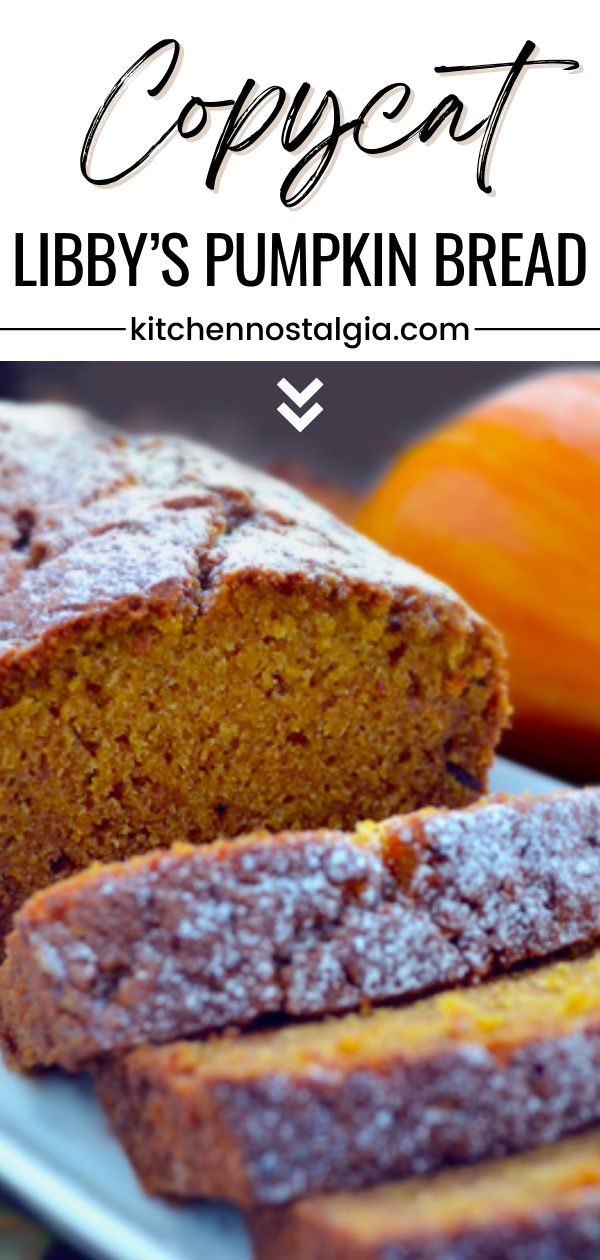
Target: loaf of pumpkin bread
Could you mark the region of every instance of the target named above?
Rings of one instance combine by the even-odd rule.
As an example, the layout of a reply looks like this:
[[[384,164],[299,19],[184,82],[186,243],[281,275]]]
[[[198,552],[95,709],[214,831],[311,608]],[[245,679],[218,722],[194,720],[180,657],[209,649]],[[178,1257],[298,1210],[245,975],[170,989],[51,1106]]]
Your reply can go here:
[[[384,1185],[359,1192],[314,1197],[282,1209],[261,1209],[249,1217],[256,1260],[288,1257],[292,1260],[597,1260],[600,1255],[600,1131],[596,1130],[537,1151],[467,1169],[453,1170],[432,1176]]]
[[[0,975],[0,1004],[4,1041],[13,1063],[24,1068],[56,1064],[73,1071],[98,1055],[205,1033],[231,1025],[245,1026],[266,1015],[315,1016],[474,981],[517,964],[591,941],[600,934],[600,788],[536,796],[494,796],[459,811],[429,809],[376,824],[362,823],[351,833],[326,831],[253,836],[194,848],[182,846],[91,869],[36,894],[17,914]]]
[[[600,950],[584,958],[556,963],[474,987],[428,998],[409,1006],[201,1042],[181,1042],[161,1047],[145,1046],[96,1067],[100,1096],[145,1188],[177,1196],[225,1197],[244,1206],[281,1203],[324,1190],[354,1188],[456,1162],[471,1162],[549,1143],[600,1119]]]
[[[195,843],[256,828],[341,826],[427,804],[461,805],[481,793],[507,709],[504,654],[497,634],[446,587],[379,549],[294,490],[201,446],[178,440],[87,432],[51,413],[46,429],[39,414],[10,408],[0,419],[0,934],[6,931],[15,909],[31,892],[98,859],[111,860],[182,840]]]

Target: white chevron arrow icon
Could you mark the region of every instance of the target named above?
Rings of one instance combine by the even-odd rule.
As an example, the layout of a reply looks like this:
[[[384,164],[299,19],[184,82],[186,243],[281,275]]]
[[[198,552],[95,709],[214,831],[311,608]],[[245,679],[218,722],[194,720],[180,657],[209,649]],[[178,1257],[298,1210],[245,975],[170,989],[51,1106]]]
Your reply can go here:
[[[298,390],[288,382],[286,378],[282,378],[278,383],[278,388],[301,410],[305,405],[322,387],[322,381],[316,377],[302,390]],[[323,410],[322,406],[316,402],[305,414],[299,414],[286,403],[281,403],[277,410],[298,432],[302,432]]]

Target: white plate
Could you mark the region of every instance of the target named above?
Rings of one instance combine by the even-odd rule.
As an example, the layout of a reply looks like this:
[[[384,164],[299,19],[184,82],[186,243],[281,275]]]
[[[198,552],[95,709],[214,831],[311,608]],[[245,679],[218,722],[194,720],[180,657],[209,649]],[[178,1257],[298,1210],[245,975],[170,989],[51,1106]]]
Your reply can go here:
[[[91,1256],[106,1260],[249,1260],[250,1248],[240,1216],[231,1208],[202,1204],[185,1207],[170,1206],[143,1194],[120,1148],[111,1135],[87,1081],[50,1074],[31,1081],[11,1073],[0,1062],[0,1179],[38,1216]],[[499,759],[492,777],[492,789],[511,791],[544,791],[560,786],[554,780]]]

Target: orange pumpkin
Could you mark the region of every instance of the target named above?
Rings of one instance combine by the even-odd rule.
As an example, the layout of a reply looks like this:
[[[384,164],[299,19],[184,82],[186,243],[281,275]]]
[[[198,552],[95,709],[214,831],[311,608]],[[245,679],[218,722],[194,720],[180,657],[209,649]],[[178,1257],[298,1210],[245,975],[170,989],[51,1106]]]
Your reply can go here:
[[[600,777],[600,373],[564,371],[535,378],[489,400],[439,429],[400,457],[359,512],[357,526],[381,544],[419,564],[451,584],[504,632],[509,651],[514,721],[507,745],[514,755],[580,780]]]

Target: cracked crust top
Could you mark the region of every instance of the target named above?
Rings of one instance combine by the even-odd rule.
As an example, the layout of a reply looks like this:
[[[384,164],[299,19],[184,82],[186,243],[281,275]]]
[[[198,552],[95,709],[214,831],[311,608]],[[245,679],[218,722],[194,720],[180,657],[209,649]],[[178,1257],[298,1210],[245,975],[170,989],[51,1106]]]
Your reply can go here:
[[[308,581],[327,590],[357,589],[373,599],[379,592],[406,602],[414,591],[451,605],[462,622],[475,616],[450,589],[411,565],[387,554],[292,488],[203,446],[177,439],[153,437],[126,438],[109,431],[86,429],[74,413],[7,407],[0,409],[0,651],[9,657],[33,649],[52,633],[104,614],[139,615],[147,605],[208,604],[222,583],[251,575],[255,581]]]

